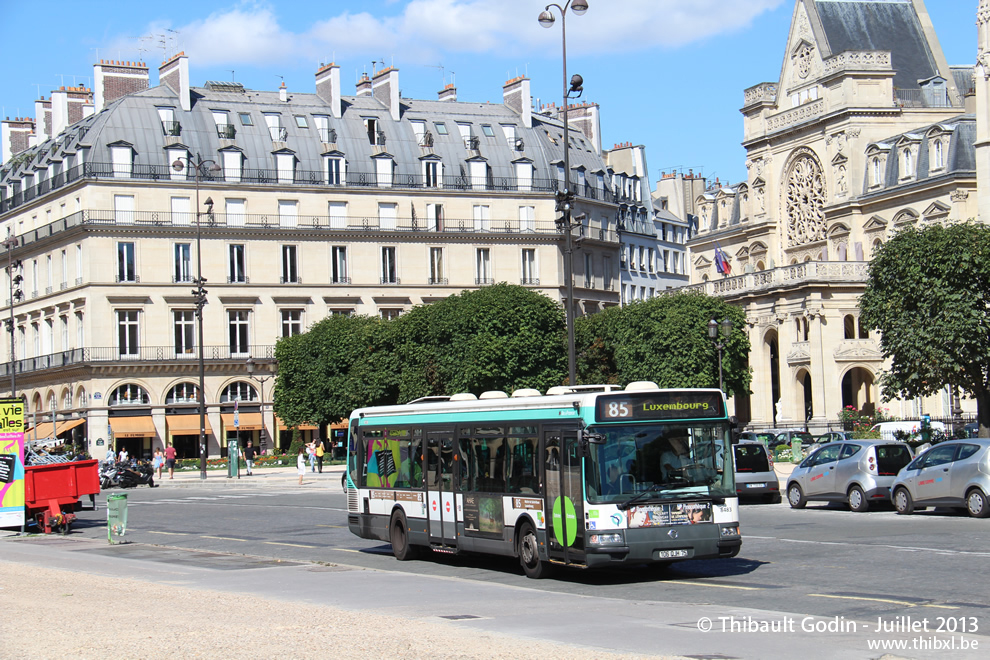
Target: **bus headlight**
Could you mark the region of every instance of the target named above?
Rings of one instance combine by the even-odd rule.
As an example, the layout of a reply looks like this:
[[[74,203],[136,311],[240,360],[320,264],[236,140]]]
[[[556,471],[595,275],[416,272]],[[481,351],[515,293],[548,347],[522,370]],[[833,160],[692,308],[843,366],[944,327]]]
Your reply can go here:
[[[740,530],[738,525],[733,525],[731,526],[723,526],[721,529],[721,537],[732,536],[740,536]]]
[[[607,534],[593,534],[589,535],[589,543],[601,545],[608,544],[622,544],[624,541],[622,534],[616,533],[611,533]]]

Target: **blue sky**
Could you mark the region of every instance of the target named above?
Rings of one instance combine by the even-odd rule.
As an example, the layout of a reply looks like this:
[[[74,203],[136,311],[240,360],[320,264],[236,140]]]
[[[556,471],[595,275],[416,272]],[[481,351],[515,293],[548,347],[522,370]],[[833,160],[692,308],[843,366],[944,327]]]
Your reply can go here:
[[[533,95],[545,103],[562,101],[560,24],[545,30],[536,22],[546,0],[379,0],[275,3],[174,0],[167,2],[70,2],[50,0],[42,5],[6,0],[0,36],[7,58],[2,71],[2,116],[33,116],[35,99],[62,85],[92,85],[92,66],[98,58],[147,61],[154,85],[162,57],[183,49],[189,57],[191,84],[233,79],[252,89],[275,89],[284,81],[290,90],[312,92],[317,65],[334,60],[340,67],[345,96],[352,94],[358,75],[384,63],[399,68],[401,94],[411,98],[434,98],[445,83],[456,83],[459,101],[501,102],[501,84],[521,73],[531,77]],[[795,0],[589,0],[590,9],[584,16],[567,15],[568,74],[579,73],[585,78],[585,99],[602,105],[603,146],[627,142],[646,145],[652,186],[662,170],[691,168],[733,183],[745,178],[740,108],[744,88],[778,78]],[[976,0],[929,0],[925,2],[949,64],[973,63],[976,54]]]

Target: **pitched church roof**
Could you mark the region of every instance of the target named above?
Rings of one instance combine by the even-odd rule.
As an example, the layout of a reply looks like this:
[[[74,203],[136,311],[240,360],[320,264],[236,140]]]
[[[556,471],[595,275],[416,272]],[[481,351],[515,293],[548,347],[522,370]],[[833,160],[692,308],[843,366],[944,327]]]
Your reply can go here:
[[[933,52],[911,0],[813,0],[831,54],[835,55],[845,51],[891,51],[891,67],[895,70],[894,86],[903,89],[917,89],[919,81],[941,75]]]

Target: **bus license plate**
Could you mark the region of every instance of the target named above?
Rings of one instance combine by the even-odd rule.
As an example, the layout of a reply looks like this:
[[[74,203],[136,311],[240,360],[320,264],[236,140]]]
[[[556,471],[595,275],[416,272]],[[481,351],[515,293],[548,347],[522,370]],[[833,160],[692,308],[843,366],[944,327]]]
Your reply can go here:
[[[766,486],[766,484],[764,483],[751,483],[746,485],[747,488],[762,488]]]
[[[675,558],[688,557],[688,550],[684,549],[678,550],[662,550],[656,551],[656,558],[658,559]]]

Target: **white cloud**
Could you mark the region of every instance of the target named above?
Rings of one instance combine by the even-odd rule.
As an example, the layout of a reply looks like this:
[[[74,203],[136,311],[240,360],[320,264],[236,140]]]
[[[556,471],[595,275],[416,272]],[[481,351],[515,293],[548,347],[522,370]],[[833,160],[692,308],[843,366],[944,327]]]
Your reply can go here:
[[[445,53],[506,54],[518,57],[531,53],[554,52],[559,46],[559,29],[543,30],[535,19],[544,6],[542,0],[409,0],[403,7],[397,2],[386,2],[399,13],[378,17],[367,12],[343,12],[316,22],[303,32],[294,32],[281,26],[276,11],[266,6],[249,4],[213,13],[207,17],[175,28],[178,32],[177,44],[201,65],[236,64],[264,64],[324,60],[336,53],[338,59],[352,59],[356,56],[395,58],[399,61],[435,61]],[[658,47],[675,47],[747,26],[756,16],[780,5],[784,0],[589,0],[590,10],[583,16],[568,15],[568,45],[586,53],[590,50],[605,54],[636,52]],[[149,27],[152,31],[163,28],[159,25]]]

